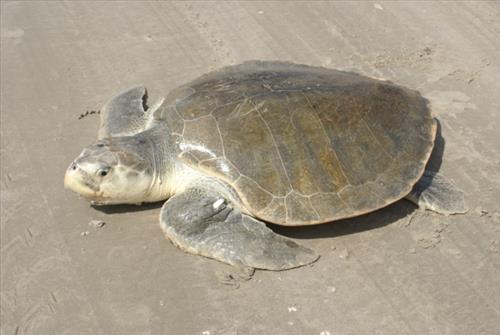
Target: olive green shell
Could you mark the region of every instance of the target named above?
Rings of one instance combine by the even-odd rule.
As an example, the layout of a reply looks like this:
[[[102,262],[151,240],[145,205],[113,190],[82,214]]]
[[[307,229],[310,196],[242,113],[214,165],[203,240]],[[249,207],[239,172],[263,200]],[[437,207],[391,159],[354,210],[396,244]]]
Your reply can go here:
[[[235,189],[248,212],[262,220],[283,225],[310,225],[360,215],[388,205],[406,196],[422,174],[433,147],[436,125],[425,100],[419,93],[390,83],[365,77],[357,74],[284,62],[258,62],[252,61],[210,73],[176,89],[169,94],[163,114],[172,134],[177,135],[181,159],[190,166],[227,182]]]

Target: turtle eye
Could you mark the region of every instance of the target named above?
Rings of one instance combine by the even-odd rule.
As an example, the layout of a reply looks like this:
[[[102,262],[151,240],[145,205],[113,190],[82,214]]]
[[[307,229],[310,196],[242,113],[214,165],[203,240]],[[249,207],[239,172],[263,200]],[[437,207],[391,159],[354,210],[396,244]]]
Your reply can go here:
[[[97,172],[98,175],[102,177],[104,177],[109,174],[110,168],[106,167],[102,168],[100,168]]]

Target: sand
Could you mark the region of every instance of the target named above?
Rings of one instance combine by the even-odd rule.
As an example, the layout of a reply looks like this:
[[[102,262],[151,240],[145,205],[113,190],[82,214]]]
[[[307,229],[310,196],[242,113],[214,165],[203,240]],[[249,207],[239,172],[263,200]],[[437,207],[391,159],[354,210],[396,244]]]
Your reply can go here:
[[[157,2],[1,2],[1,334],[132,334],[136,335],[161,334],[236,335],[249,334],[464,334],[500,334],[500,57],[500,6],[493,2],[349,2],[329,3],[309,2],[175,3]],[[420,90],[431,102],[442,129],[431,164],[466,191],[470,210],[466,215],[446,217],[420,211],[404,200],[367,216],[309,228],[277,229],[323,255],[314,265],[286,272],[257,271],[249,281],[224,264],[180,251],[164,238],[157,223],[161,204],[139,207],[121,206],[105,211],[95,209],[62,186],[64,171],[75,156],[96,137],[100,117],[95,112],[113,95],[134,85],[147,85],[152,101],[177,86],[213,69],[251,59],[281,60],[355,71],[369,76],[380,77]]]

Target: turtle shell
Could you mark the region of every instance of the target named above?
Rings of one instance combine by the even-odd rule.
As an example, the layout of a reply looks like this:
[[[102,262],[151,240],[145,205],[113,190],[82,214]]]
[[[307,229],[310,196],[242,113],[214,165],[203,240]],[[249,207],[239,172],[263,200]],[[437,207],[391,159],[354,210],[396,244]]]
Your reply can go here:
[[[172,133],[177,135],[181,159],[191,167],[222,179],[234,188],[249,213],[265,221],[288,226],[316,224],[359,215],[384,207],[406,196],[422,174],[433,147],[436,125],[425,100],[418,92],[394,84],[347,72],[283,62],[259,62],[253,61],[212,72],[174,90],[168,95],[163,115]]]

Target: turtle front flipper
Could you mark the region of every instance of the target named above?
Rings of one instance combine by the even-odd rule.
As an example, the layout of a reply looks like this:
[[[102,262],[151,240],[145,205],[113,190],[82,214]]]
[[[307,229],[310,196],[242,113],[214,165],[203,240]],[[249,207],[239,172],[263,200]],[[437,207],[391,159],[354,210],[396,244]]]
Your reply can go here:
[[[414,186],[411,192],[407,196],[406,198],[421,208],[428,209],[441,214],[447,215],[465,213],[468,211],[464,198],[464,192],[454,185],[452,181],[435,172],[429,171],[425,171],[422,177]]]
[[[271,270],[284,270],[309,264],[317,260],[318,256],[315,252],[296,243],[290,239],[277,235],[262,222],[251,217],[234,208],[222,197],[215,193],[198,189],[191,189],[169,199],[163,206],[160,217],[160,224],[167,237],[182,250],[214,259],[239,267],[247,267]]]
[[[119,94],[106,103],[101,110],[101,123],[98,134],[98,138],[132,135],[145,130],[151,115],[163,102],[163,98],[159,100],[151,107],[147,107],[147,92],[145,87],[135,87]]]

